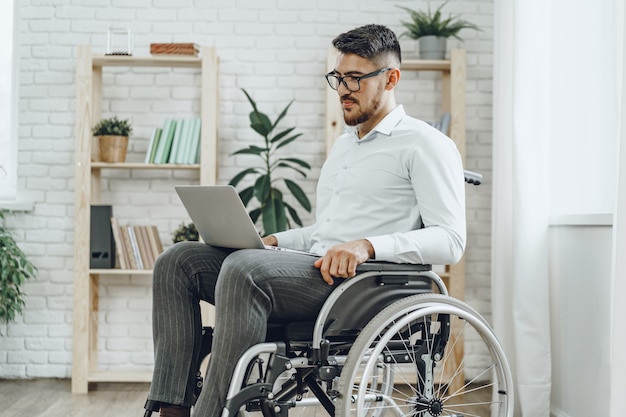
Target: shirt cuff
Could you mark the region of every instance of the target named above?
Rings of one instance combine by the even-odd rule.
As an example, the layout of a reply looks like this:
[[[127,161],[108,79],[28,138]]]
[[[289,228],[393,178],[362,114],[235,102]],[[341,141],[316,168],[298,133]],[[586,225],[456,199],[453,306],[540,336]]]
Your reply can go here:
[[[375,259],[381,261],[393,261],[395,251],[394,250],[394,241],[393,237],[389,236],[377,236],[375,237],[366,237],[365,239],[369,241],[372,245],[374,249],[375,253]]]

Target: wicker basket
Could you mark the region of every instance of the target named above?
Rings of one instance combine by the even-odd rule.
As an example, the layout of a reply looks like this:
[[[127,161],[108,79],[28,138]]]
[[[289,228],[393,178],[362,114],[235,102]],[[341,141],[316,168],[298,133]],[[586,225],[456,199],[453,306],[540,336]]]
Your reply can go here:
[[[119,162],[125,162],[128,143],[128,136],[111,136],[105,135],[103,136],[99,136],[99,140],[100,160],[104,162],[116,163]]]

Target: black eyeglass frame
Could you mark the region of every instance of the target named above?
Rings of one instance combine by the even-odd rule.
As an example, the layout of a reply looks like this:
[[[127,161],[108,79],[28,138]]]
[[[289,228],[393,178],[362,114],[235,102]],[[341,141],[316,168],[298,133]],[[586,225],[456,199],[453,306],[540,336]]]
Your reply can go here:
[[[392,69],[392,67],[385,67],[361,76],[354,76],[350,75],[346,76],[341,76],[335,75],[334,71],[329,73],[325,75],[326,80],[330,87],[334,90],[338,90],[340,84],[343,84],[346,89],[351,92],[356,92],[360,90],[360,81],[364,79],[370,78],[381,74],[387,71]],[[355,80],[358,88],[354,90],[350,88],[345,80],[346,78],[350,78]],[[336,79],[337,81],[337,87],[334,87],[331,82],[331,78]]]

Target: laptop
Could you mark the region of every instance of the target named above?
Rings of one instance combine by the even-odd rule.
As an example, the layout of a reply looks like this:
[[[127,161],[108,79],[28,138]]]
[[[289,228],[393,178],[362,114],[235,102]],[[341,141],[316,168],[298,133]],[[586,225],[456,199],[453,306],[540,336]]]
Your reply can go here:
[[[230,185],[213,185],[209,186],[195,185],[183,185],[174,187],[204,243],[214,246],[238,249],[263,249],[287,251],[315,256],[320,256],[312,253],[285,248],[265,245],[260,237],[235,188]]]

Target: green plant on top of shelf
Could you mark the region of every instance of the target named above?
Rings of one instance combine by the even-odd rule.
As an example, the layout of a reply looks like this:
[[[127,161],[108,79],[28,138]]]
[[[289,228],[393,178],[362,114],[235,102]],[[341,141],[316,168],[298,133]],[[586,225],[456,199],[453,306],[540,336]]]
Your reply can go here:
[[[457,16],[450,15],[443,19],[441,10],[449,1],[445,0],[432,14],[429,2],[427,11],[417,10],[402,6],[395,6],[406,11],[412,20],[400,22],[407,30],[401,34],[415,40],[427,36],[433,36],[446,38],[453,37],[460,40],[459,32],[463,29],[468,29],[481,30],[478,26],[468,21],[461,19]]]

